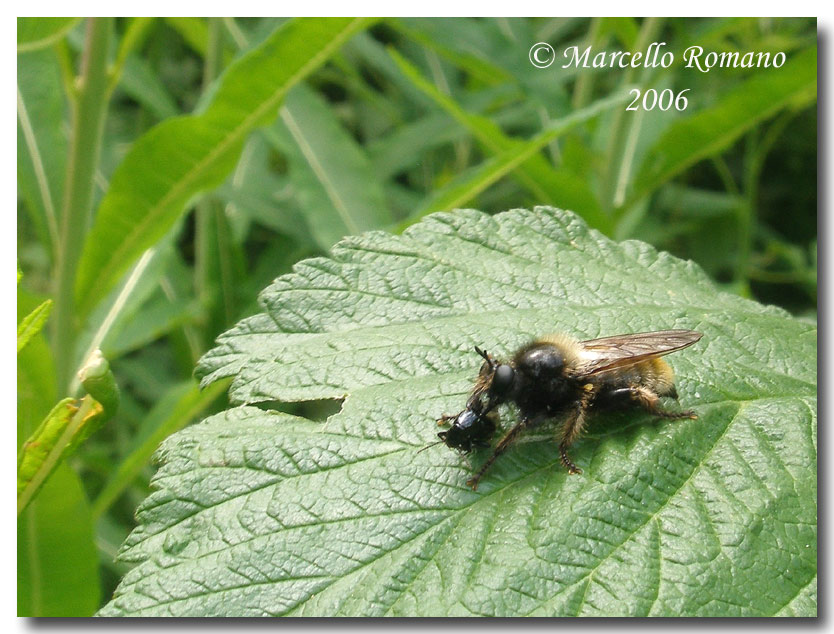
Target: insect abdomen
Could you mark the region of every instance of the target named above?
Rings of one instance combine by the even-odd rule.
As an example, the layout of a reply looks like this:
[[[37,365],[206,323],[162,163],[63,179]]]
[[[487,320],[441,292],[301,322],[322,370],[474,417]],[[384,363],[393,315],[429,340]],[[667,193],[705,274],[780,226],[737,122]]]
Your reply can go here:
[[[597,379],[600,384],[599,393],[602,401],[606,400],[605,395],[630,388],[639,387],[647,388],[658,396],[677,396],[674,383],[674,373],[670,365],[661,358],[652,358],[637,363],[631,366],[607,373],[600,374]]]

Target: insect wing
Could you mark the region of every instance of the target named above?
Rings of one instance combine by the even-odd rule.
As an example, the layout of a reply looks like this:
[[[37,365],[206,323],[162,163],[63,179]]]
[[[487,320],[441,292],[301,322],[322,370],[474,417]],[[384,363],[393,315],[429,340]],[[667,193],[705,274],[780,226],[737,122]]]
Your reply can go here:
[[[659,331],[621,335],[580,342],[580,361],[576,369],[577,375],[586,375],[595,374],[632,365],[650,358],[662,356],[687,347],[695,343],[702,337],[702,333],[689,330],[666,330]]]

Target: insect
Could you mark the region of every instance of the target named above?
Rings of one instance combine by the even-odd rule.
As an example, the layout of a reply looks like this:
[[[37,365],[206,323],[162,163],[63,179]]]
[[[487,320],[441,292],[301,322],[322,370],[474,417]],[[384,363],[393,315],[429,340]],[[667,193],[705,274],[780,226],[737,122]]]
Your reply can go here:
[[[582,473],[566,452],[581,433],[589,413],[596,410],[641,407],[655,416],[669,419],[698,418],[693,411],[668,411],[661,407],[659,397],[677,398],[672,368],[660,356],[691,346],[702,337],[701,333],[689,330],[666,330],[653,332],[620,335],[579,342],[566,335],[556,334],[543,337],[523,346],[505,363],[476,347],[476,351],[484,360],[466,408],[454,418],[452,428],[442,439],[450,446],[459,446],[452,432],[456,425],[462,428],[459,433],[483,440],[486,436],[487,418],[501,403],[514,403],[519,409],[519,420],[496,445],[491,455],[468,484],[474,490],[489,467],[524,432],[551,418],[562,418],[557,434],[561,464],[572,474]],[[468,427],[462,424],[472,420]]]
[[[467,403],[466,408],[456,415],[442,415],[437,421],[440,426],[451,422],[450,428],[438,433],[439,440],[451,448],[456,449],[465,454],[470,452],[476,447],[489,447],[489,443],[497,428],[498,417],[495,411],[486,411],[480,393],[473,393]]]

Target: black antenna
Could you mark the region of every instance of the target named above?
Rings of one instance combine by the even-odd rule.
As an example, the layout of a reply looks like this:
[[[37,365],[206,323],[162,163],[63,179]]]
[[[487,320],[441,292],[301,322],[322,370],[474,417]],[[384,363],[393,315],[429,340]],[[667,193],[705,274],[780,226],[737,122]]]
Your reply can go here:
[[[442,439],[438,441],[430,444],[424,447],[416,452],[418,454],[433,446],[444,443]]]
[[[496,363],[488,353],[477,346],[474,347],[475,351],[489,364],[491,370],[495,370]]]

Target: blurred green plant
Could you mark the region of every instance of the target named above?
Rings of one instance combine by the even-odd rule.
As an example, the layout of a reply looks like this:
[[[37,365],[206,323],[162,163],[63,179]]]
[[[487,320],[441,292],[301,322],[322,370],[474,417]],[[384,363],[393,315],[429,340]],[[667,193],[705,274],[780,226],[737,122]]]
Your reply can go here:
[[[489,212],[544,203],[575,209],[591,226],[616,239],[636,237],[695,261],[726,288],[816,318],[816,26],[813,19],[751,18],[685,19],[301,19],[18,19],[18,257],[25,276],[18,292],[19,322],[38,306],[50,305],[49,338],[35,333],[20,353],[18,364],[18,439],[21,446],[58,401],[78,396],[77,370],[96,348],[110,361],[122,397],[118,416],[58,467],[18,520],[20,614],[90,615],[110,594],[126,568],[114,561],[115,551],[134,525],[133,510],[148,492],[149,458],[158,441],[206,412],[223,408],[223,384],[198,392],[192,367],[220,333],[257,309],[256,296],[270,281],[304,257],[322,254],[343,235],[378,228],[402,230],[428,212],[446,206],[476,206]],[[706,75],[680,66],[629,70],[533,68],[526,55],[531,44],[543,40],[555,45],[635,50],[661,38],[678,55],[692,43],[717,51],[785,51],[788,60],[782,69],[715,69]],[[686,112],[626,112],[619,99],[632,87],[691,91]],[[277,406],[289,413],[320,420],[333,410],[326,402]],[[45,307],[29,323],[32,333],[46,318]]]
[[[80,380],[85,390],[89,393],[80,399],[65,398],[55,405],[30,438],[23,443],[18,458],[18,516],[22,513],[59,464],[78,449],[81,444],[114,416],[118,408],[119,391],[107,361],[97,349],[80,371]]]

